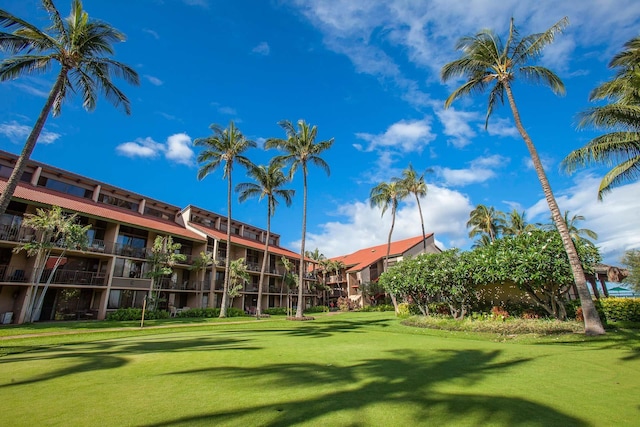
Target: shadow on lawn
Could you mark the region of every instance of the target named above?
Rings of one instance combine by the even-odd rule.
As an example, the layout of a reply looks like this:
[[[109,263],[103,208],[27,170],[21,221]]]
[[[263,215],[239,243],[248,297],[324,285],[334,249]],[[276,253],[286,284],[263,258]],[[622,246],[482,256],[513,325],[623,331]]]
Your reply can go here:
[[[245,380],[251,387],[264,389],[274,403],[256,404],[247,401],[237,410],[212,411],[196,415],[172,419],[147,426],[155,427],[191,424],[223,425],[228,424],[258,424],[266,426],[283,426],[306,422],[335,424],[339,418],[341,425],[392,425],[400,421],[425,424],[446,420],[448,424],[497,425],[566,425],[581,426],[587,424],[579,419],[563,414],[552,408],[519,398],[505,396],[443,393],[437,388],[452,385],[462,388],[478,382],[488,375],[498,375],[531,359],[520,359],[498,362],[499,351],[465,350],[461,351],[441,351],[424,353],[401,351],[390,352],[389,357],[378,359],[365,359],[351,366],[335,366],[317,363],[299,364],[271,364],[253,368],[234,367],[190,370],[170,374],[183,377],[196,376],[209,376],[212,386],[218,381]],[[300,399],[300,387],[317,389],[313,397]],[[388,412],[378,408],[373,413],[376,418],[368,418],[367,408],[387,404]],[[395,411],[409,411],[409,416]]]
[[[293,327],[289,328],[265,329],[260,331],[260,333],[278,333],[298,337],[325,338],[340,334],[349,333],[356,333],[367,332],[363,329],[375,327],[380,328],[385,328],[390,326],[392,319],[381,319],[368,321],[366,320],[335,320],[337,319],[325,320],[320,320],[305,322],[292,322]],[[246,330],[238,330],[234,332],[246,333]]]
[[[640,359],[640,330],[630,329],[617,328],[608,330],[606,334],[598,336],[588,337],[585,336],[583,340],[577,342],[572,340],[560,341],[555,341],[554,344],[563,344],[581,346],[586,350],[592,351],[603,350],[628,350],[629,354],[620,358],[621,361],[632,361]],[[542,343],[540,345],[550,344],[548,343]],[[598,344],[596,347],[592,344]]]
[[[30,378],[18,379],[13,378],[5,384],[0,384],[0,388],[29,384],[55,379],[69,375],[85,372],[119,368],[129,363],[127,356],[149,353],[160,353],[229,350],[257,350],[261,348],[246,345],[249,340],[228,338],[200,337],[196,339],[182,339],[174,337],[165,339],[142,339],[136,342],[128,342],[120,345],[117,340],[57,346],[53,348],[41,348],[30,350],[24,350],[29,347],[20,347],[23,354],[5,359],[0,359],[0,366],[31,361],[69,359],[74,361],[63,368],[34,376]],[[6,350],[11,354],[11,349]]]

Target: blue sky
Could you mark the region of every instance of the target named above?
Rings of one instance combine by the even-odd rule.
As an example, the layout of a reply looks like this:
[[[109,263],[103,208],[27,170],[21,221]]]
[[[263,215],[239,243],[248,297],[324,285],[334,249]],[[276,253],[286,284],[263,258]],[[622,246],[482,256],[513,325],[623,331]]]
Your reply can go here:
[[[606,64],[627,40],[639,34],[640,3],[634,0],[565,2],[502,0],[499,7],[493,1],[328,1],[275,0],[271,1],[157,0],[112,1],[84,0],[84,6],[90,16],[107,22],[127,35],[127,42],[116,45],[116,59],[134,67],[142,77],[139,88],[115,81],[131,100],[132,114],[128,117],[101,98],[94,113],[83,111],[79,97],[68,100],[58,118],[50,118],[31,158],[183,207],[190,204],[226,214],[226,185],[220,171],[198,182],[193,139],[210,135],[209,124],[227,125],[231,119],[247,137],[260,143],[270,137],[285,137],[277,121],[303,119],[318,127],[318,140],[335,139],[334,146],[324,157],[331,167],[331,176],[316,168],[310,170],[307,249],[317,248],[330,257],[386,242],[391,217],[367,205],[370,188],[399,174],[411,162],[417,170],[432,169],[425,177],[430,191],[422,201],[427,231],[433,231],[442,248],[471,246],[465,226],[470,211],[480,203],[505,211],[526,210],[529,222],[548,222],[549,214],[539,183],[506,105],[497,108],[485,132],[486,97],[480,96],[457,102],[447,111],[442,106],[453,86],[443,85],[438,77],[442,65],[458,56],[453,46],[458,38],[489,27],[504,35],[512,15],[521,33],[542,32],[566,15],[571,24],[546,51],[540,62],[558,73],[567,87],[567,95],[559,98],[546,88],[516,84],[513,90],[525,125],[541,155],[561,209],[587,217],[583,226],[596,230],[604,259],[615,264],[624,250],[640,247],[640,182],[620,187],[599,203],[595,195],[604,168],[590,168],[569,177],[559,171],[559,162],[572,150],[583,145],[598,133],[576,129],[576,114],[589,107],[588,92],[612,75]],[[52,86],[57,69],[46,74],[0,83],[0,149],[18,153]],[[302,206],[302,180],[299,174],[290,185],[298,191],[292,207],[279,206],[271,225],[288,248],[299,248]],[[393,240],[420,234],[420,224],[415,201],[406,200],[399,209]],[[44,28],[48,19],[36,0],[8,0],[1,7]],[[253,200],[238,205],[236,196],[232,216],[244,222],[266,227],[266,205]],[[255,149],[247,154],[256,163],[266,163],[277,152]],[[64,17],[71,1],[55,1]],[[235,184],[247,180],[240,167],[234,175]]]

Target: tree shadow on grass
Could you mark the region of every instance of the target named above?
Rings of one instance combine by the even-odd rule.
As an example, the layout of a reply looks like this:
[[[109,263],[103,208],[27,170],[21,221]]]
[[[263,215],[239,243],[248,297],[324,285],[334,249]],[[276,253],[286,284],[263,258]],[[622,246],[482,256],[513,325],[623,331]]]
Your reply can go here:
[[[10,364],[46,360],[70,359],[74,361],[63,368],[22,379],[13,378],[5,384],[0,384],[0,388],[36,383],[79,373],[86,372],[120,368],[130,362],[127,356],[151,353],[165,353],[226,350],[258,350],[262,348],[247,345],[248,339],[203,337],[186,339],[172,337],[163,339],[142,339],[142,341],[119,343],[119,340],[115,340],[58,346],[54,348],[42,348],[5,359],[0,359],[0,365],[10,366]]]
[[[595,336],[589,337],[585,336],[583,341],[572,341],[568,340],[558,341],[554,341],[551,345],[559,344],[577,346],[589,351],[608,350],[628,350],[629,354],[620,358],[621,361],[631,361],[640,359],[640,330],[624,329],[620,328],[607,331],[606,335]],[[539,345],[548,345],[551,343],[542,343]]]
[[[437,388],[453,386],[463,389],[480,381],[487,375],[499,375],[526,362],[530,359],[497,360],[501,351],[464,350],[460,351],[440,351],[424,353],[401,351],[390,352],[388,357],[363,360],[351,366],[335,366],[316,363],[302,364],[270,364],[252,368],[237,367],[190,370],[172,373],[177,376],[208,375],[213,386],[219,381],[241,381],[270,394],[272,403],[254,404],[247,402],[237,409],[215,411],[177,418],[147,425],[155,427],[194,424],[210,425],[245,424],[258,423],[265,426],[285,426],[304,422],[334,424],[340,419],[341,425],[394,425],[398,419],[419,424],[429,424],[446,419],[449,424],[482,425],[486,424],[539,426],[566,425],[583,426],[587,423],[548,407],[521,398],[496,395],[445,393]],[[318,391],[308,398],[298,397],[304,394],[299,387],[311,388]],[[391,410],[383,411],[376,405],[383,405]],[[400,415],[395,411],[396,406],[404,413]],[[366,419],[374,413],[375,419]]]
[[[280,333],[296,337],[302,337],[325,338],[339,334],[350,333],[358,333],[369,332],[365,330],[373,327],[384,328],[391,326],[392,319],[381,319],[368,321],[364,320],[340,320],[332,319],[328,321],[298,322],[295,327],[287,328],[263,329],[259,333]],[[247,333],[246,329],[241,330],[225,330],[225,332],[230,332]]]

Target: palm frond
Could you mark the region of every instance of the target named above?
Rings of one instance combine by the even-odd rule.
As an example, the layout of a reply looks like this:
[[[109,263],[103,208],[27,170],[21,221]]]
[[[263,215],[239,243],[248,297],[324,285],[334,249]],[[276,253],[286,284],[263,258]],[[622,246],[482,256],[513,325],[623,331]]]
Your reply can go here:
[[[23,55],[21,56],[16,56],[5,59],[0,64],[0,81],[11,80],[28,74],[39,73],[44,73],[50,70],[52,65],[52,61],[56,59],[52,56],[45,56]]]
[[[513,49],[511,57],[513,67],[526,63],[530,60],[539,56],[544,48],[545,47],[553,42],[557,34],[562,33],[569,23],[568,17],[564,17],[544,32],[530,35],[522,37]]]
[[[553,72],[546,67],[536,66],[524,66],[519,69],[521,74],[526,80],[537,84],[541,84],[547,86],[557,95],[564,95],[566,91],[564,84],[560,78]]]
[[[634,157],[636,158],[631,158],[617,165],[608,172],[603,178],[598,190],[598,200],[602,200],[604,195],[610,192],[613,188],[629,181],[636,180],[640,177],[640,157]]]
[[[42,0],[42,4],[45,9],[49,14],[51,22],[51,27],[50,29],[62,35],[63,39],[70,39],[65,26],[64,22],[61,17],[52,0]],[[82,10],[82,5],[80,1],[74,0],[71,7],[72,13],[78,9]]]

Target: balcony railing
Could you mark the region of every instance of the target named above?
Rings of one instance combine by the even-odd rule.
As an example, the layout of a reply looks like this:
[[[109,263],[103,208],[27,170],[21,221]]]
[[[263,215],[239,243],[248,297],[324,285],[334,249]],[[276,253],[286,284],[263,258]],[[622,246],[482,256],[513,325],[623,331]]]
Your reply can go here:
[[[162,278],[157,281],[155,285],[156,289],[171,290],[201,290],[205,282],[199,281],[173,281],[169,278]]]
[[[56,270],[51,279],[50,283],[55,284],[68,284],[81,285],[102,286],[106,286],[108,281],[108,275],[105,273],[100,273],[77,270]],[[44,270],[39,283],[46,283],[51,275],[53,270]]]
[[[23,268],[18,268],[11,266],[6,265],[2,265],[0,268],[0,277],[3,282],[11,282],[24,283],[29,281],[30,272],[26,272]]]

